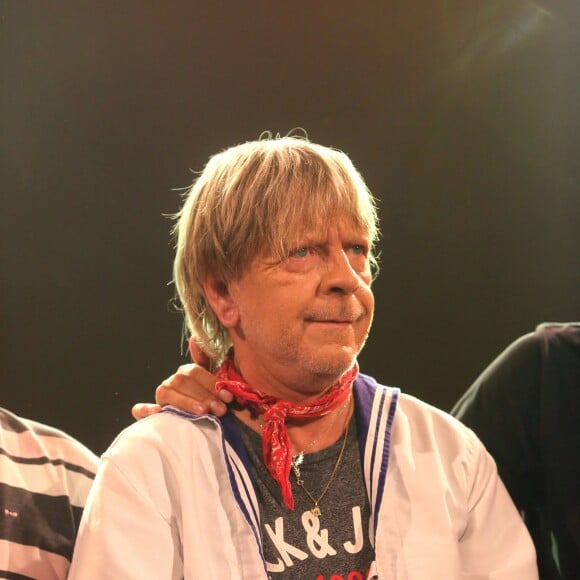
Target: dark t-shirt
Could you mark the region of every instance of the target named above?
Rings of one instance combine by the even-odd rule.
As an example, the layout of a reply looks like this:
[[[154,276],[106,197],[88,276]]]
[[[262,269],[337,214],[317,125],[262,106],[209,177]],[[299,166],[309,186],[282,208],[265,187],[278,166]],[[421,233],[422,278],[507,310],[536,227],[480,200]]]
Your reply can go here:
[[[535,331],[518,339],[493,361],[453,408],[452,413],[476,432],[496,461],[500,475],[517,507],[521,510],[536,547],[541,580],[580,580],[580,323],[558,324],[541,324]]]
[[[271,578],[294,578],[302,580],[336,580],[343,579],[356,580],[365,578],[374,556],[368,533],[370,506],[364,482],[357,435],[356,422],[353,417],[350,423],[345,448],[335,475],[326,493],[319,503],[321,514],[318,518],[310,511],[314,503],[297,484],[295,475],[291,472],[290,477],[296,510],[291,511],[283,504],[279,488],[262,461],[262,439],[258,434],[238,421],[252,465],[252,474],[260,507],[261,526],[264,554]],[[299,473],[306,488],[316,500],[328,482],[339,456],[343,442],[342,438],[333,445],[318,452],[305,454]]]

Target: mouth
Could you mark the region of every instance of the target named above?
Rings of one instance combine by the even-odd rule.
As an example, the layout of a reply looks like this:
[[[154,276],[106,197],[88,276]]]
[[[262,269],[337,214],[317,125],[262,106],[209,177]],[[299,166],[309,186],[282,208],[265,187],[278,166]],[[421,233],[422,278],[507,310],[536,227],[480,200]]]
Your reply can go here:
[[[305,323],[313,323],[337,327],[343,327],[355,324],[364,320],[367,315],[367,309],[356,301],[347,301],[343,302],[336,302],[332,304],[321,304],[308,310],[303,313]]]
[[[360,320],[364,317],[364,312],[354,312],[347,315],[342,314],[337,316],[326,316],[328,315],[309,316],[305,317],[305,321],[309,323],[313,323],[335,325],[350,325]]]
[[[329,324],[346,325],[351,324],[355,321],[354,320],[346,319],[307,319],[307,322],[311,322],[321,324]]]

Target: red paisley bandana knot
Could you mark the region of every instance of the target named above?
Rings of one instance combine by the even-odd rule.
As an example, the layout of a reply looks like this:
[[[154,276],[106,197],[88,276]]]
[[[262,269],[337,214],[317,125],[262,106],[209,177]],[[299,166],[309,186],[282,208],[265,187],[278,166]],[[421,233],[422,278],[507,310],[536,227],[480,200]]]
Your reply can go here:
[[[295,405],[287,401],[275,398],[249,386],[235,369],[232,359],[228,357],[217,372],[216,393],[225,388],[233,394],[237,403],[242,406],[250,408],[263,415],[262,446],[263,456],[266,467],[281,489],[283,500],[289,509],[294,509],[294,502],[289,477],[291,466],[291,444],[285,422],[288,417],[301,418],[313,418],[327,414],[342,404],[350,395],[353,383],[358,373],[357,363],[348,371],[320,398],[301,405]]]
[[[284,422],[289,413],[289,411],[292,406],[292,404],[286,401],[279,401],[267,408],[264,414],[264,422]]]

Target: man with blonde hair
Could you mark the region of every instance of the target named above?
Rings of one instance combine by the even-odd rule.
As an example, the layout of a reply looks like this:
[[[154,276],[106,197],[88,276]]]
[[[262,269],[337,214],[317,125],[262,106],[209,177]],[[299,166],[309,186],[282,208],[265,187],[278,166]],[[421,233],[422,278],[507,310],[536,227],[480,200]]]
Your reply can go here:
[[[224,417],[191,414],[171,408],[135,423],[120,435],[105,454],[83,518],[71,574],[82,580],[97,578],[336,578],[447,579],[455,578],[536,579],[533,545],[497,474],[493,461],[473,433],[444,413],[360,373],[356,360],[370,329],[375,304],[371,284],[376,265],[374,250],[378,235],[375,201],[345,153],[292,137],[247,142],[213,156],[187,195],[174,227],[177,243],[174,278],[191,336],[191,349],[201,347],[217,374],[216,390],[229,389],[235,400]]]

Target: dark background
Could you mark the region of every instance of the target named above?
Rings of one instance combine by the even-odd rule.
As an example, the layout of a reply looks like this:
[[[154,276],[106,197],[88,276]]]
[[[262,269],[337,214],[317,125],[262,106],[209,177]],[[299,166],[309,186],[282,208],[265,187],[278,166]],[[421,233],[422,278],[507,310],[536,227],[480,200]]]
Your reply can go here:
[[[209,155],[238,142],[256,138],[264,130],[283,133],[304,126],[312,140],[347,151],[379,199],[382,222],[382,272],[376,284],[377,312],[371,340],[360,359],[363,370],[447,410],[489,361],[511,341],[543,321],[577,320],[580,309],[578,250],[580,246],[580,51],[577,2],[404,2],[300,1],[48,2],[39,2],[5,1],[0,3],[0,185],[1,191],[0,404],[20,414],[62,427],[99,453],[130,419],[131,404],[152,399],[155,386],[181,362],[181,318],[169,310],[172,251],[166,214],[179,208],[178,188],[188,186]]]

